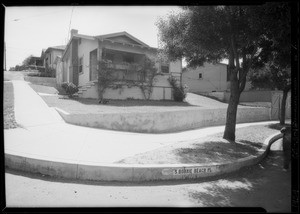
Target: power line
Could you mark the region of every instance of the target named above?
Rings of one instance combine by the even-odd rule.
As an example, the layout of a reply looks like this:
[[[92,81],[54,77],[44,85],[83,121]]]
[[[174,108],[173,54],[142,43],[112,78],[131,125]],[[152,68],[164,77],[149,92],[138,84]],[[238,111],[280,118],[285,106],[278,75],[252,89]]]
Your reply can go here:
[[[61,11],[54,12],[43,14],[32,16],[20,18],[17,18],[10,21],[17,21],[25,19],[28,19],[36,17],[44,16],[53,14],[60,13],[65,11],[67,10],[65,10]]]
[[[69,39],[70,30],[72,18],[73,12],[75,6],[73,6],[72,9],[70,20],[69,26],[67,39]]]

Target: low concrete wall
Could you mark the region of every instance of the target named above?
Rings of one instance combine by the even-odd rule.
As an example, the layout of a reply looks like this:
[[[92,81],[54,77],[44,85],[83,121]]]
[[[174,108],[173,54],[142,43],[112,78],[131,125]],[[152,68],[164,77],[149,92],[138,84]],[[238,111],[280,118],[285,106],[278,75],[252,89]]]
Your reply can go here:
[[[274,91],[267,90],[265,91],[243,91],[240,97],[240,102],[271,102],[272,100],[272,92]],[[222,101],[228,102],[230,97],[230,92],[225,91],[223,92],[211,92],[206,94],[213,97],[215,97]]]
[[[39,85],[43,85],[47,86],[56,87],[56,78],[42,77],[38,77],[24,76],[24,80],[32,83],[35,84]]]
[[[204,127],[220,125],[225,125],[227,108],[217,109],[205,109],[196,107],[192,107],[188,110],[179,110],[159,112],[141,113],[126,113],[118,114],[114,113],[106,114],[68,114],[57,109],[66,122],[77,125],[105,129],[134,132],[149,133],[164,133],[181,131]],[[244,107],[239,107],[237,114],[237,123],[256,122],[270,120],[270,108]]]

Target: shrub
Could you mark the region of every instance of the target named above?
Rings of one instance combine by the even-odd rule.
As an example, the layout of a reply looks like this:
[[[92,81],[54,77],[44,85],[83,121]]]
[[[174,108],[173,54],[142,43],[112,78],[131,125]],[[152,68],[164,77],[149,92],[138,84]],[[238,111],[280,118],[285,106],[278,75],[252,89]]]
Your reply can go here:
[[[177,79],[173,77],[168,78],[169,82],[173,89],[173,96],[175,101],[179,102],[183,102],[184,98],[186,97],[186,93],[185,88],[181,85],[179,85]]]
[[[61,86],[65,91],[70,98],[72,98],[77,91],[78,93],[78,87],[72,83],[67,82],[63,82],[61,85]]]
[[[43,72],[42,71],[41,76],[46,77],[56,77],[56,70],[55,69],[50,67],[46,67],[45,70],[45,72]]]

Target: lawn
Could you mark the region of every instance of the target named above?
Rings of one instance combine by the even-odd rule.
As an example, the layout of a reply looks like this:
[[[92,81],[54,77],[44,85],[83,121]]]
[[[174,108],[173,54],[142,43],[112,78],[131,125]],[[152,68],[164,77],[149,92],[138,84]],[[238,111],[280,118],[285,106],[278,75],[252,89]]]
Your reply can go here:
[[[15,122],[14,109],[14,99],[13,84],[10,82],[8,82],[4,81],[4,94],[3,103],[4,113],[3,111],[4,117],[4,129],[9,129],[16,128],[18,127],[16,121]]]
[[[58,94],[59,92],[56,88],[42,85],[30,84],[28,85],[34,90],[39,93],[52,94]]]
[[[69,113],[74,114],[85,114],[92,113],[96,114],[105,112],[106,113],[115,113],[138,112],[160,111],[183,110],[187,108],[196,107],[186,102],[165,101],[145,100],[134,100],[130,99],[126,100],[111,100],[106,104],[99,104],[97,99],[77,98],[71,99],[64,95],[58,94],[57,90],[53,87],[31,84],[32,89],[39,93],[43,93],[55,95],[56,94],[58,96],[53,96],[41,95],[42,99],[46,102],[49,107],[57,107]]]
[[[236,143],[230,143],[222,138],[223,133],[214,134],[207,137],[187,142],[182,142],[170,145],[123,159],[116,163],[133,164],[176,164],[181,163],[188,164],[199,163],[203,164],[208,163],[223,163],[227,161],[236,161],[237,159],[247,157],[251,155],[257,155],[259,150],[262,146],[265,139],[271,135],[280,132],[271,126],[271,128],[267,125],[261,125],[257,126],[253,126],[236,129]]]

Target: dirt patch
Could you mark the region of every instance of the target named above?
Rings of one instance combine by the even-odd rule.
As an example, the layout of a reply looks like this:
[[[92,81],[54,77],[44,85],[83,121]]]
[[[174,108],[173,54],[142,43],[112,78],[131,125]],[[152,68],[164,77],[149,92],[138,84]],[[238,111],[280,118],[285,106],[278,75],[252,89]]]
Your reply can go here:
[[[236,143],[225,141],[222,137],[223,133],[215,134],[198,140],[186,142],[181,142],[170,145],[123,159],[116,163],[133,164],[176,164],[180,163],[187,164],[199,163],[203,164],[208,163],[223,163],[227,161],[234,161],[238,159],[247,157],[252,155],[255,156],[262,147],[264,140],[269,136],[278,132],[278,131],[263,125],[253,126],[242,128],[236,130]]]
[[[287,126],[291,127],[291,125],[289,124],[282,125],[279,123],[275,123],[277,124],[270,124],[268,127],[272,129],[280,130],[284,127],[288,127]]]
[[[15,120],[14,111],[14,99],[13,84],[10,82],[4,82],[4,100],[3,98],[4,103],[3,104],[4,110],[3,115],[4,113],[4,129],[8,129],[17,128],[18,126]]]

